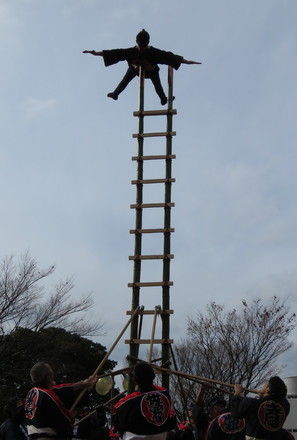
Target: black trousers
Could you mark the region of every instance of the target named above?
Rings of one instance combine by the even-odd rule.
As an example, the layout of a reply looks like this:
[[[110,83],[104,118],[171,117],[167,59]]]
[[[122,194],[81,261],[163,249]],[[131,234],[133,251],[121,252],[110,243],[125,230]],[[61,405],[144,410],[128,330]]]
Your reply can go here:
[[[154,86],[156,92],[161,100],[167,99],[165,94],[160,80],[159,71],[158,67],[157,66],[152,70],[146,71],[146,78],[150,78]],[[123,78],[114,91],[114,95],[118,96],[137,75],[137,74],[133,68],[129,66],[127,71]]]

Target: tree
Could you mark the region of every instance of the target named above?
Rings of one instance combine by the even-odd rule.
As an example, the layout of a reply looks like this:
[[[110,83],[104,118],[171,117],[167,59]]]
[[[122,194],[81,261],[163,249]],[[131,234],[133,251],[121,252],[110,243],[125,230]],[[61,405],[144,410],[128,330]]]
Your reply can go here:
[[[71,292],[74,286],[73,281],[70,277],[64,281],[57,284],[51,292],[47,293],[40,282],[54,273],[55,267],[51,266],[45,269],[39,268],[35,259],[26,254],[16,263],[13,257],[5,257],[0,264],[0,331],[3,335],[8,333],[19,327],[23,327],[34,330],[40,330],[50,326],[62,327],[85,336],[88,335],[102,334],[103,327],[103,323],[95,323],[85,322],[81,316],[71,319],[72,316],[89,310],[93,306],[93,301],[90,294],[82,296],[76,301],[71,300]]]
[[[240,310],[226,311],[223,305],[212,302],[208,305],[206,313],[198,312],[195,318],[188,317],[187,329],[188,339],[178,343],[175,349],[179,370],[183,372],[221,381],[229,384],[242,383],[248,388],[256,388],[265,380],[273,375],[279,374],[280,370],[275,361],[282,354],[291,348],[293,344],[288,339],[296,324],[296,313],[291,313],[285,302],[274,296],[266,305],[262,299],[254,299],[250,304],[243,299]],[[187,381],[183,381],[186,395],[194,400],[199,385],[194,386]]]
[[[100,344],[60,328],[47,328],[36,331],[28,329],[18,328],[3,337],[3,344],[5,348],[2,353],[0,367],[0,408],[3,408],[7,400],[12,397],[17,393],[24,397],[31,387],[31,383],[29,372],[32,366],[39,361],[44,361],[48,363],[52,366],[55,373],[55,378],[58,383],[76,382],[86,378],[93,374],[100,362],[106,354],[106,348]],[[115,367],[116,362],[111,360],[107,360],[102,369],[101,373],[111,370]],[[97,394],[94,398],[99,403],[100,398]],[[0,420],[4,417],[0,410]]]

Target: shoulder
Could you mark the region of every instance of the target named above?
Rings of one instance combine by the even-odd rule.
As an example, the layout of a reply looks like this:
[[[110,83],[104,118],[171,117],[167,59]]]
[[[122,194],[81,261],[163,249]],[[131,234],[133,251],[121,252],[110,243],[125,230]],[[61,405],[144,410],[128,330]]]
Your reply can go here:
[[[143,394],[144,393],[138,392],[137,391],[127,395],[127,396],[121,399],[114,405],[114,409],[117,409],[124,404],[130,401],[131,401],[136,398]]]
[[[146,51],[153,53],[160,53],[164,52],[164,51],[158,48],[152,46],[148,46],[146,49]]]
[[[55,385],[51,387],[51,390],[55,391],[56,390],[62,389],[73,388],[73,383],[65,383],[63,384]]]
[[[157,385],[154,385],[155,391],[164,391],[168,392],[169,391],[165,388]]]

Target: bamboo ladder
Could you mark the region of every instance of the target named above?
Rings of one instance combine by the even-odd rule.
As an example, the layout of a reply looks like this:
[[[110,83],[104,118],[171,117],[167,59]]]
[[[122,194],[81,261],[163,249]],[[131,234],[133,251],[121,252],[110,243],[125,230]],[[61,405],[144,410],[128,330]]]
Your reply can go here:
[[[138,118],[138,133],[132,135],[138,142],[138,154],[131,159],[137,163],[137,179],[130,182],[136,186],[136,203],[129,206],[135,210],[135,229],[130,230],[130,234],[134,234],[134,255],[128,258],[133,261],[134,266],[133,275],[133,282],[127,285],[132,288],[132,303],[131,310],[126,313],[131,314],[139,305],[141,288],[156,287],[161,287],[162,295],[162,305],[157,307],[153,310],[144,310],[143,306],[131,321],[130,338],[124,342],[130,345],[130,359],[138,358],[140,344],[161,345],[162,365],[166,364],[170,357],[170,345],[173,341],[170,337],[170,315],[174,313],[170,308],[170,287],[174,284],[170,279],[170,263],[174,256],[171,252],[171,233],[175,231],[171,226],[171,208],[175,206],[171,199],[171,187],[175,180],[172,176],[172,160],[176,158],[172,151],[172,139],[176,134],[172,129],[173,117],[177,112],[172,108],[173,96],[173,68],[168,66],[168,104],[166,109],[154,110],[144,110],[144,80],[145,74],[144,70],[140,68],[139,99],[139,109],[132,114]],[[151,339],[141,339],[141,331],[143,315],[152,315],[161,317],[162,337],[156,340],[153,332]],[[142,240],[143,234],[163,234],[163,255],[142,255]],[[161,260],[163,264],[163,275],[161,281],[141,281],[141,266],[147,260]],[[163,228],[151,229],[143,229],[143,212],[150,209],[164,209],[164,223]],[[143,179],[144,162],[156,160],[165,160],[165,177],[157,179]],[[155,203],[143,203],[143,185],[163,184],[165,188],[164,201]],[[150,137],[164,137],[166,141],[166,154],[154,155],[144,155],[144,140]],[[167,117],[166,132],[144,132],[144,118],[157,116]],[[169,388],[169,373],[162,375],[162,385]]]

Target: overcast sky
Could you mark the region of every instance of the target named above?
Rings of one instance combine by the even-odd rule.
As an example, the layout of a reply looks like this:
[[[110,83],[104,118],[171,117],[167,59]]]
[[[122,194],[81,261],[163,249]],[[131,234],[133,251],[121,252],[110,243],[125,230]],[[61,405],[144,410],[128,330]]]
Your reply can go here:
[[[104,321],[107,335],[98,340],[109,348],[127,321],[126,310],[131,308],[131,290],[127,286],[133,275],[133,264],[127,257],[133,254],[134,240],[128,230],[134,228],[134,212],[129,207],[135,200],[135,187],[129,182],[136,177],[136,163],[130,160],[137,152],[137,141],[131,137],[137,130],[137,119],[132,116],[138,105],[138,80],[134,80],[116,102],[107,97],[127,69],[123,62],[106,68],[101,57],[81,54],[84,49],[98,50],[133,46],[136,34],[143,28],[149,31],[152,45],[201,62],[201,66],[182,65],[174,75],[174,107],[178,110],[172,125],[177,134],[173,141],[173,151],[178,157],[173,163],[173,177],[172,200],[176,205],[172,213],[172,253],[176,254],[171,266],[171,306],[175,312],[171,319],[172,336],[176,341],[185,336],[187,316],[205,308],[211,300],[226,304],[227,308],[239,306],[240,299],[267,298],[276,295],[285,298],[292,311],[296,311],[297,267],[296,139],[297,75],[297,0],[107,0],[0,0],[0,54],[1,158],[0,162],[1,214],[1,257],[13,254],[17,258],[27,250],[44,267],[55,263],[57,267],[52,283],[73,275],[76,285],[74,294],[93,292],[95,301],[94,318]],[[161,262],[143,264],[143,281],[161,281]],[[141,302],[148,310],[161,302],[161,290],[142,289]],[[145,109],[160,109],[160,103],[149,80],[145,83]],[[283,376],[297,375],[295,347],[281,361],[288,363]],[[162,237],[158,241],[144,237],[144,253],[162,253]],[[145,164],[145,178],[164,177],[163,164]],[[146,154],[165,153],[165,139],[146,142]],[[163,202],[163,187],[158,186],[145,191],[145,201]],[[153,121],[145,121],[146,131],[165,131],[165,121],[160,117]],[[155,217],[145,221],[144,227],[162,227],[162,212],[155,210]],[[119,362],[129,350],[122,341],[111,357]],[[161,78],[166,90],[167,68],[162,66]]]

